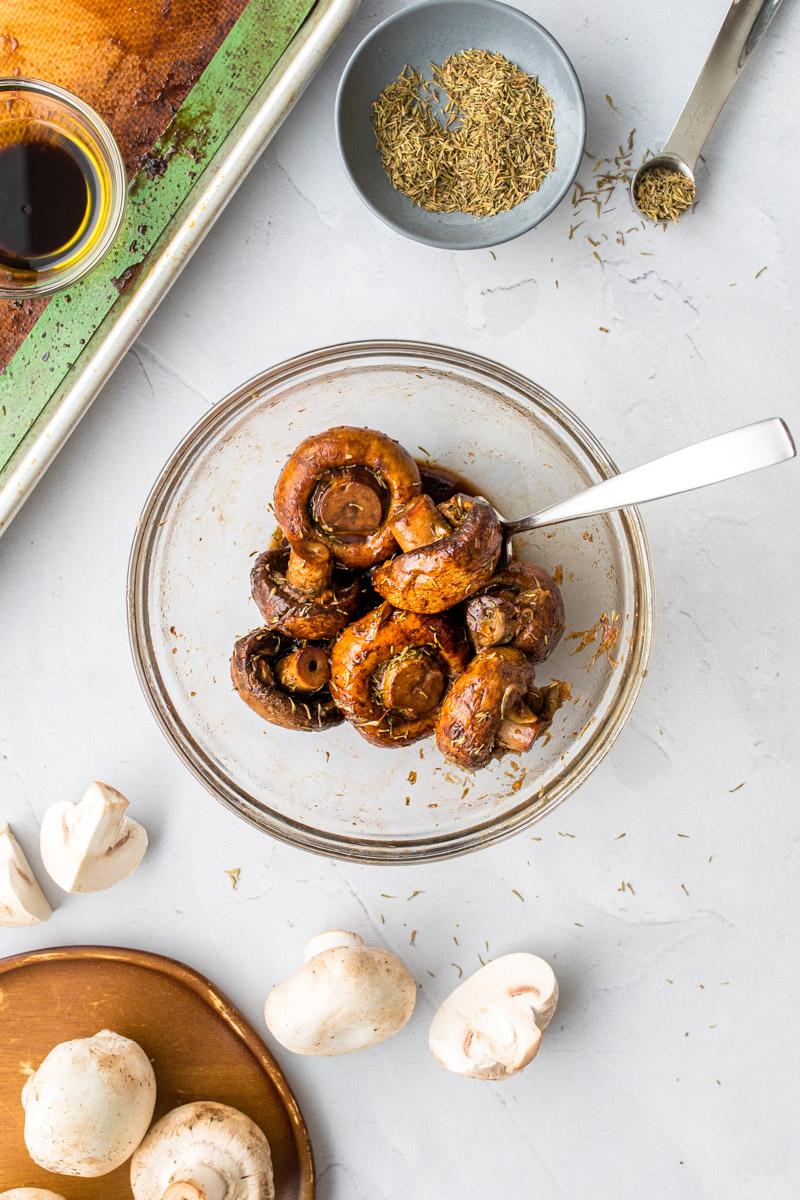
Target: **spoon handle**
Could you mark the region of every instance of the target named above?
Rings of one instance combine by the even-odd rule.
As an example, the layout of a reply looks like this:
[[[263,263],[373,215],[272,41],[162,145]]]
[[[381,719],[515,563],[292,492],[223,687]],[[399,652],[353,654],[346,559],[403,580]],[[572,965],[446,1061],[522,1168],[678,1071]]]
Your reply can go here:
[[[507,536],[567,521],[588,517],[693,490],[789,460],[797,454],[790,430],[781,419],[773,417],[701,442],[606,480],[578,494],[519,521],[504,523]]]
[[[709,55],[686,105],[664,147],[663,153],[678,156],[693,169],[704,144],[744,66],[781,5],[782,0],[734,0],[722,25]]]

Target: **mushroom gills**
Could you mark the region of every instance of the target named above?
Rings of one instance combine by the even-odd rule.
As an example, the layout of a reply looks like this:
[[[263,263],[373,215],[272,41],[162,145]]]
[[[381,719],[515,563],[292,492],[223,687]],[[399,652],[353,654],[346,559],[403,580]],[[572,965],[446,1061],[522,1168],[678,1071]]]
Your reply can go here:
[[[558,985],[551,967],[542,959],[528,953],[514,953],[491,961],[457,987],[437,1011],[430,1028],[429,1041],[430,1049],[441,1065],[456,1073],[491,1080],[503,1079],[520,1071],[532,1061],[540,1047],[543,1034],[555,1011],[558,997]]]
[[[217,1102],[199,1101],[182,1106],[169,1112],[154,1125],[133,1155],[130,1174],[134,1200],[275,1200],[271,1151],[268,1140],[260,1128],[245,1114],[234,1108]]]

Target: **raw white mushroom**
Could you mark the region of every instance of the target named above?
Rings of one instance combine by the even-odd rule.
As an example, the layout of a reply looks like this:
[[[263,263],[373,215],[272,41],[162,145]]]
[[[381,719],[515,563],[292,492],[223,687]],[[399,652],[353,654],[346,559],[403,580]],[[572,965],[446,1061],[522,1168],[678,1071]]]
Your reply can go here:
[[[430,1049],[441,1065],[454,1072],[483,1079],[498,1080],[514,1074],[528,1065],[538,1052],[544,1030],[552,1018],[558,1000],[558,985],[551,967],[541,958],[525,953],[514,953],[491,961],[457,987],[439,1008],[430,1027],[429,1040]]]
[[[341,1055],[363,1049],[395,1035],[410,1020],[416,1001],[416,983],[404,963],[391,952],[365,946],[360,936],[349,931],[333,930],[319,935],[309,941],[305,949],[306,964],[273,989],[265,1003],[265,1020],[273,1036],[287,1049],[302,1055]]]
[[[142,1141],[151,1122],[156,1098],[156,1082],[151,1062],[138,1043],[105,1029],[92,1037],[65,1042],[53,1048],[23,1088],[22,1101],[25,1112],[24,1139],[32,1160],[44,1169],[59,1174],[89,1178],[105,1175],[125,1162]]]
[[[250,1118],[233,1108],[216,1102],[196,1102],[173,1110],[155,1124],[134,1155],[131,1165],[131,1184],[135,1200],[272,1200],[275,1196],[270,1148],[266,1137]]]
[[[64,1200],[64,1198],[51,1191],[45,1189],[24,1187],[22,1188],[16,1188],[0,1193],[0,1200]]]
[[[143,827],[125,815],[129,802],[120,792],[105,783],[92,782],[79,803],[61,802],[54,804],[45,812],[41,832],[41,855],[47,871],[60,887],[69,893],[102,891],[129,877],[139,866],[147,848],[147,834]]]
[[[0,926],[11,927],[27,926],[45,921],[53,914],[29,863],[8,824],[0,826]]]

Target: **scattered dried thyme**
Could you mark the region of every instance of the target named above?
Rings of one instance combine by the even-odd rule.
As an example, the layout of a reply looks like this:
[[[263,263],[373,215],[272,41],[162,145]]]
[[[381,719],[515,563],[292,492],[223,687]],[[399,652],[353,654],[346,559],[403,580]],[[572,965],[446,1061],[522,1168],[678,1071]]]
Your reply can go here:
[[[378,149],[392,185],[420,207],[434,212],[465,212],[480,218],[512,209],[537,190],[556,165],[553,101],[538,81],[498,53],[471,48],[450,56],[442,65],[431,64],[433,79],[429,81],[408,65],[373,103],[373,121]]]
[[[635,200],[641,212],[650,219],[657,222],[671,220],[675,223],[685,211],[695,202],[695,187],[692,181],[682,172],[657,165],[642,172],[635,186]]]

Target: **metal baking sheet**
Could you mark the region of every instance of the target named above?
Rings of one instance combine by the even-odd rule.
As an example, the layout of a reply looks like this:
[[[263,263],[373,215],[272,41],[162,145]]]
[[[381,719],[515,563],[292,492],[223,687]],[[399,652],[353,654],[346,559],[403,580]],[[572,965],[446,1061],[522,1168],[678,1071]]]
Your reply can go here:
[[[251,0],[131,182],[126,222],[109,256],[71,291],[54,296],[0,376],[0,536],[27,498],[182,269],[297,100],[358,7],[360,0],[308,0],[308,12],[298,30],[282,41],[274,26],[277,7],[289,18],[302,12],[302,0]]]

